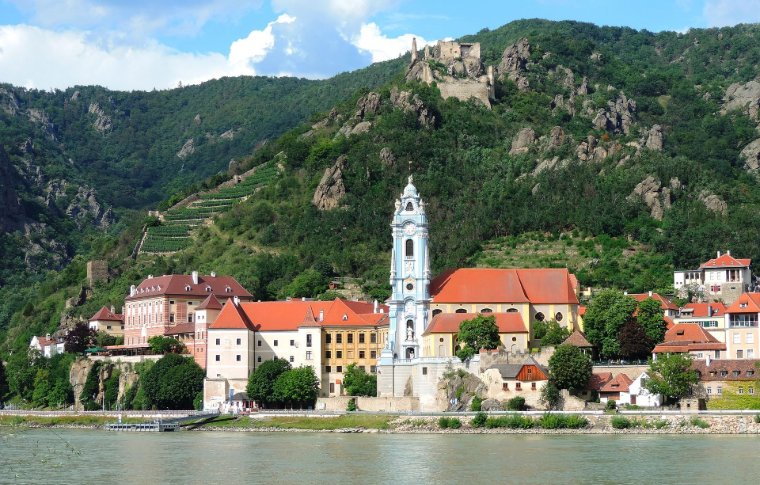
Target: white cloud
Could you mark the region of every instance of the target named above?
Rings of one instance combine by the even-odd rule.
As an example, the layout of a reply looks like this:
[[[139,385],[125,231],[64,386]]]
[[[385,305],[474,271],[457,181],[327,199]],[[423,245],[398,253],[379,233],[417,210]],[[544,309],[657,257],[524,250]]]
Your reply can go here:
[[[371,53],[373,62],[379,62],[395,58],[411,49],[412,40],[416,36],[412,34],[404,34],[394,38],[390,38],[382,33],[380,28],[375,22],[361,25],[359,34],[352,39],[352,43],[361,50]],[[421,48],[428,42],[424,39],[417,36],[417,48]]]
[[[104,47],[91,41],[85,33],[73,31],[59,32],[26,25],[0,26],[0,69],[2,81],[22,86],[43,89],[95,84],[121,90],[143,90],[171,88],[179,83],[192,84],[227,75],[255,74],[251,67],[232,65],[226,56],[217,53],[197,54],[177,52],[155,42],[142,47]]]
[[[234,67],[244,70],[250,69],[251,65],[263,60],[275,45],[275,37],[273,34],[273,27],[277,24],[287,24],[295,22],[296,18],[283,13],[274,21],[269,23],[265,29],[251,31],[246,38],[237,40],[230,45],[229,62]],[[292,52],[292,48],[286,48],[286,52]]]
[[[703,9],[703,14],[708,24],[712,27],[730,26],[742,23],[754,23],[760,21],[760,0],[706,0]]]

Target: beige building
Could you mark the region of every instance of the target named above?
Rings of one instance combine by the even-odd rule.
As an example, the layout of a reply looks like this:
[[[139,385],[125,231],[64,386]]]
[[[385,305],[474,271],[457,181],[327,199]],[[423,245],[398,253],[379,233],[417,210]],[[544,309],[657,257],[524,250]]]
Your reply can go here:
[[[121,314],[116,314],[113,306],[110,310],[104,306],[94,315],[89,320],[89,328],[97,332],[103,332],[113,336],[124,336],[124,316]]]
[[[459,346],[457,335],[462,322],[476,318],[480,314],[474,313],[441,313],[434,316],[427,329],[423,334],[424,355],[430,357],[454,357]],[[501,345],[510,352],[524,352],[529,349],[529,333],[520,314],[515,312],[513,313],[487,313],[486,316],[493,316],[499,331]]]

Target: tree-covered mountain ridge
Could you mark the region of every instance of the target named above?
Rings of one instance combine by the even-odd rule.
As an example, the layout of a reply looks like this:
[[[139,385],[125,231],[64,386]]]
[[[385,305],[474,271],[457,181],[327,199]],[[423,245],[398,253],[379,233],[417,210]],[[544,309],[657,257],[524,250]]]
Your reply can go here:
[[[495,67],[495,94],[490,110],[480,102],[441,98],[437,85],[426,85],[406,75],[407,54],[386,82],[368,85],[307,122],[255,150],[222,179],[263,164],[276,165],[278,172],[243,202],[232,204],[213,218],[214,224],[193,229],[190,246],[172,255],[141,255],[135,262],[124,258],[140,235],[136,224],[118,240],[98,247],[98,256],[109,258],[113,277],[83,304],[62,312],[71,317],[85,316],[102,304],[120,305],[127,288],[148,274],[192,271],[229,273],[261,299],[289,296],[319,296],[329,278],[349,275],[362,281],[365,295],[382,298],[386,293],[391,236],[387,225],[396,199],[410,173],[427,205],[434,270],[463,265],[566,265],[578,273],[583,284],[638,290],[668,288],[674,267],[694,267],[718,249],[731,249],[734,254],[757,259],[759,191],[751,149],[758,137],[756,82],[760,57],[760,27],[752,25],[674,33],[654,33],[571,22],[525,20],[459,39],[463,42],[480,42],[484,64]],[[57,325],[63,298],[71,296],[83,277],[84,259],[78,259],[36,291],[36,303],[12,310],[10,340],[23,341],[29,331]],[[431,69],[450,69],[431,60]]]

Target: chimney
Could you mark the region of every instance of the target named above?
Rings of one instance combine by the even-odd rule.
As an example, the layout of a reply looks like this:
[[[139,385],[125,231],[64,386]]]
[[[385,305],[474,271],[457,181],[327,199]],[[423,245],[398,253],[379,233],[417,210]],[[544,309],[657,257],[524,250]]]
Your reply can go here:
[[[378,313],[378,302],[376,298],[374,301],[374,304],[373,313]]]
[[[235,306],[239,306],[240,302],[240,300],[238,296],[234,296],[233,299],[233,303]]]
[[[320,310],[319,315],[319,320],[317,321],[322,322],[324,319],[324,310]]]
[[[625,296],[629,295],[628,294],[627,290],[625,290],[624,293]]]
[[[111,305],[110,310],[111,313],[115,314],[115,306]]]
[[[708,302],[707,309],[708,317],[712,317],[713,313],[713,310],[710,304]]]
[[[212,277],[216,277],[216,273],[217,272],[213,271],[211,273],[210,271],[210,276]]]
[[[192,274],[192,280],[193,284],[197,285],[198,283],[198,273],[197,271],[193,271]]]
[[[302,301],[306,302],[304,301],[306,301],[306,297],[302,297],[301,300]]]
[[[49,333],[46,334],[46,339],[49,340],[50,340],[51,336],[51,334]]]
[[[651,297],[653,296],[653,292],[651,290],[648,292],[648,296]]]
[[[717,258],[720,258],[721,254],[721,252],[719,251],[717,251]]]
[[[731,256],[731,254],[730,250],[727,250],[726,253],[728,256]]]
[[[130,288],[130,296],[134,296],[135,292],[136,294],[136,289],[135,285],[131,285]]]

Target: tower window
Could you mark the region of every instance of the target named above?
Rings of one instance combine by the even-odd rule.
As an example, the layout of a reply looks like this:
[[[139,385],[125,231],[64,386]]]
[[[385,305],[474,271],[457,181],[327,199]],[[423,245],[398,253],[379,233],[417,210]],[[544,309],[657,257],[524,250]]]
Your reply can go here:
[[[410,212],[414,210],[412,202],[408,202],[406,206],[405,210]]]
[[[405,245],[405,256],[408,257],[413,257],[414,255],[414,244],[413,240],[409,239],[407,239]]]
[[[442,311],[441,309],[435,309],[434,311],[433,309],[432,316],[434,317],[439,314],[443,312]]]
[[[412,283],[408,283],[406,286],[406,289],[409,291],[413,290],[414,286]]]

